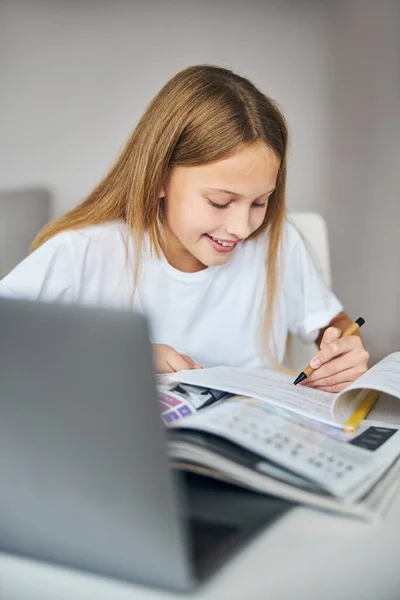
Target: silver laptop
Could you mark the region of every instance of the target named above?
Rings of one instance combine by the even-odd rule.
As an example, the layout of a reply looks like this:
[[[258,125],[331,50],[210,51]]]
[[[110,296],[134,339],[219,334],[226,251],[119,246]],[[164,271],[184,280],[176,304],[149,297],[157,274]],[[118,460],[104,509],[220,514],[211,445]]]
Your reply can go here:
[[[166,433],[160,417],[148,330],[143,316],[129,312],[0,299],[0,550],[116,578],[179,591],[189,590],[220,567],[232,553],[289,509],[288,503],[198,476],[177,473],[169,469],[166,453]]]

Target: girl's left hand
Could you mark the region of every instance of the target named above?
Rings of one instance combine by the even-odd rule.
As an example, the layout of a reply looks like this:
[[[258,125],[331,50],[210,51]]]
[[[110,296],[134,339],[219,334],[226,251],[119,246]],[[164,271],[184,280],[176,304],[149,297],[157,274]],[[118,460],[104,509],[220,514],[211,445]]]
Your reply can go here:
[[[310,362],[310,366],[316,369],[313,373],[304,380],[303,385],[311,386],[320,389],[331,392],[339,392],[364,373],[368,368],[368,363],[369,355],[364,346],[361,337],[357,335],[351,335],[339,338],[341,333],[339,329],[335,327],[328,327],[324,333],[320,346],[320,350]]]

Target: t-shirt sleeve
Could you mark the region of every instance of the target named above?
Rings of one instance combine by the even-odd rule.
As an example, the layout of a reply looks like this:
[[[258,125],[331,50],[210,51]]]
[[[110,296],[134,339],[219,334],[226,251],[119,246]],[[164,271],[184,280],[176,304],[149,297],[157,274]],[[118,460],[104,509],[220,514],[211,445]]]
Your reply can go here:
[[[294,227],[288,224],[285,234],[285,243],[284,296],[286,315],[289,331],[298,337],[305,343],[311,343],[315,341],[321,328],[326,327],[337,314],[343,310],[343,306],[335,295],[325,283],[300,235]]]
[[[29,255],[4,278],[0,282],[0,296],[32,300],[73,302],[76,291],[75,256],[76,252],[73,241],[74,233],[68,231],[58,234],[46,242],[35,251]]]

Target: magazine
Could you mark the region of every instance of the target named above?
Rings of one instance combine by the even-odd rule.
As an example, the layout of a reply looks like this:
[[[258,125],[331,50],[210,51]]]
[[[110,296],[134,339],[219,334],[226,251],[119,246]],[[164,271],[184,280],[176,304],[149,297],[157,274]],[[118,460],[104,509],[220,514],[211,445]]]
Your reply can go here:
[[[396,489],[400,473],[400,352],[387,356],[338,395],[301,386],[293,386],[293,377],[268,369],[247,369],[219,367],[185,371],[159,376],[158,381],[163,420],[168,426],[168,446],[171,464],[175,468],[198,472],[256,490],[320,508],[371,520],[384,513]],[[369,389],[376,389],[386,393],[354,434],[345,433],[342,427]]]

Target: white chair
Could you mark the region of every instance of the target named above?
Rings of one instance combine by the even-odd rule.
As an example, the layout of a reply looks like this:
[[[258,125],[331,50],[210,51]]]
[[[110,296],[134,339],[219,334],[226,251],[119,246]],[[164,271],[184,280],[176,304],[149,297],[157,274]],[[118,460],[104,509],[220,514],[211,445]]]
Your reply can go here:
[[[291,223],[297,228],[304,240],[310,253],[326,284],[331,287],[331,273],[328,234],[326,223],[322,216],[316,213],[298,213],[289,213],[288,217]],[[304,344],[297,338],[291,335],[288,344],[286,356],[284,364],[295,372],[301,371],[308,363],[315,353],[317,347],[313,344],[309,345]]]
[[[12,190],[0,190],[0,279],[6,275],[10,270],[26,257],[33,239],[40,230],[50,220],[50,194],[47,189],[40,187],[34,187]]]

